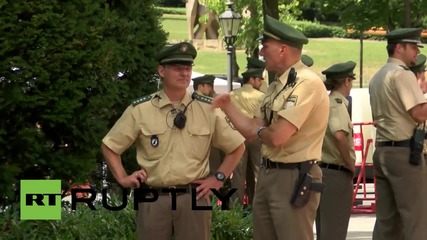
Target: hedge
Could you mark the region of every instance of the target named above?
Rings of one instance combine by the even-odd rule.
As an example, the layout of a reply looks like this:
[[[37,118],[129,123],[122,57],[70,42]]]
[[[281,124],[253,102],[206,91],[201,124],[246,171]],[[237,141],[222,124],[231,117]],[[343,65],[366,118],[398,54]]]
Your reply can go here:
[[[77,205],[76,211],[70,211],[68,204],[63,203],[62,219],[60,221],[32,220],[27,220],[23,221],[19,219],[19,205],[14,205],[0,214],[0,230],[1,234],[0,239],[5,240],[40,240],[44,239],[57,240],[115,239],[128,240],[132,240],[136,239],[136,229],[135,220],[136,212],[133,208],[133,203],[130,199],[127,207],[121,211],[113,212],[107,210],[103,208],[98,204],[94,204],[97,210],[91,210],[83,205]],[[247,240],[252,239],[252,216],[251,212],[239,205],[227,211],[222,211],[216,203],[216,199],[212,201],[213,209],[212,215],[211,236],[211,240]]]

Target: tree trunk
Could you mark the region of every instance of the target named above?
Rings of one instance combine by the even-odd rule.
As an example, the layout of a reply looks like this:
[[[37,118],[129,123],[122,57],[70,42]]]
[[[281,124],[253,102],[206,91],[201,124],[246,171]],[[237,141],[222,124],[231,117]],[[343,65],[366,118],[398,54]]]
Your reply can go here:
[[[411,0],[405,0],[404,3],[404,8],[405,12],[404,10],[405,16],[404,27],[408,28],[411,27]]]
[[[263,12],[264,16],[267,15],[268,15],[274,18],[279,19],[278,2],[278,0],[263,0]]]

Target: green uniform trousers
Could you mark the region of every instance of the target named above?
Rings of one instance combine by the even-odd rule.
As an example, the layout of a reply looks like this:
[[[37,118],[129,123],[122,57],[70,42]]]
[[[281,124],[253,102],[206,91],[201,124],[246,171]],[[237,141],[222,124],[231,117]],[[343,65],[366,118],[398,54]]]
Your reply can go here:
[[[241,205],[244,201],[244,197],[245,191],[248,198],[249,205],[252,205],[257,179],[261,161],[261,144],[257,142],[250,142],[246,141],[245,146],[246,148],[241,160],[233,172],[232,183],[232,187],[237,189],[237,194],[233,194],[232,199],[233,202],[238,201]],[[245,190],[245,180],[246,181],[246,192]]]
[[[410,149],[406,147],[377,147],[374,153],[373,160],[376,176],[376,190],[377,194],[376,209],[376,221],[373,233],[373,240],[410,240],[427,239],[427,168],[423,156],[419,166],[411,165],[409,162]]]
[[[316,221],[316,225],[318,225],[317,240],[345,240],[346,238],[349,221],[351,215],[353,188],[353,179],[350,173],[332,169],[322,168],[323,176],[323,182],[327,185],[323,192],[320,199],[320,204],[317,212]]]
[[[289,203],[299,175],[299,170],[295,169],[291,170],[287,169],[266,169],[261,166],[257,183],[253,206],[254,240],[310,240],[314,239],[313,226],[320,198],[320,192],[311,192],[310,200],[304,207],[296,208]],[[310,173],[314,182],[321,182],[322,174],[320,167],[316,164],[311,167]]]
[[[152,202],[147,202],[139,203],[139,208],[137,212],[136,222],[137,228],[137,240],[171,240],[173,235],[175,240],[210,240],[210,232],[211,210],[191,210],[191,194],[183,194],[177,196],[176,206],[176,210],[172,210],[172,203],[170,195],[159,195],[158,201]],[[197,206],[206,206],[211,205],[207,199],[203,198],[197,201]]]

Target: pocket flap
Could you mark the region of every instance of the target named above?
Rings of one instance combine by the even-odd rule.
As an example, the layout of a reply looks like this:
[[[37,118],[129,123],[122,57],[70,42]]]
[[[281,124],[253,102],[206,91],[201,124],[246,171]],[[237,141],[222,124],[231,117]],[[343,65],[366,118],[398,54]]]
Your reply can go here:
[[[188,130],[191,135],[209,135],[211,131],[210,130],[207,126],[193,125],[188,127]]]
[[[165,133],[166,131],[166,127],[157,126],[149,127],[142,125],[141,124],[140,128],[143,134],[147,136],[156,135],[161,135]]]

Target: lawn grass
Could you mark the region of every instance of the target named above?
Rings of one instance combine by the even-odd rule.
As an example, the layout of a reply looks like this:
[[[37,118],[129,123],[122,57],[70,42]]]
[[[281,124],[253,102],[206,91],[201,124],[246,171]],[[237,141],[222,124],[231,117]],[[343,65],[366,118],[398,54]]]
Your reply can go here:
[[[303,53],[308,55],[313,58],[314,62],[312,69],[320,75],[323,70],[336,63],[352,60],[357,63],[355,71],[357,79],[354,82],[354,87],[358,87],[360,79],[360,40],[328,38],[330,39],[310,39],[309,43],[303,47]],[[365,87],[375,73],[387,60],[386,43],[382,41],[363,40],[363,84]],[[227,56],[225,50],[217,49],[219,50],[199,50],[198,55],[195,61],[194,71],[209,74],[217,74],[226,75],[227,71]],[[165,13],[163,23],[164,30],[170,33],[169,37],[169,41],[176,40],[184,40],[188,39],[186,20],[185,15],[166,15]],[[245,70],[246,62],[246,56],[244,50],[238,50],[236,53],[237,62],[240,68],[239,74]],[[427,48],[420,48],[422,54],[427,54]]]
[[[162,26],[163,24],[163,29],[168,33],[169,33],[168,39],[169,41],[174,40],[187,40],[188,38],[187,23],[186,15],[176,15],[164,14],[163,17]]]

